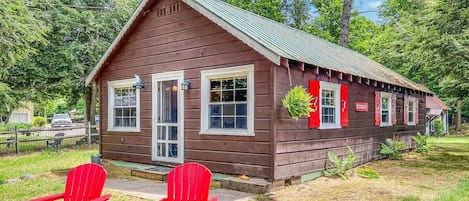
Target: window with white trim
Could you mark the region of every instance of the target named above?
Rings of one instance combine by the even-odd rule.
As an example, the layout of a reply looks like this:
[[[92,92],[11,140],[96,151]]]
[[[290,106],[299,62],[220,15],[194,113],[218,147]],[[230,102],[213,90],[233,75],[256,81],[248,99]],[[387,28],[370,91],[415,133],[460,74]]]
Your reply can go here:
[[[134,132],[140,132],[140,113],[139,109],[140,105],[140,91],[133,88],[133,85],[138,81],[135,79],[128,79],[124,80],[112,81],[108,82],[108,130],[111,131]]]
[[[320,129],[337,128],[341,128],[340,123],[340,85],[338,84],[327,82],[321,82],[320,85]]]
[[[252,64],[245,66],[233,67],[227,68],[201,71],[201,134],[238,135],[254,135],[254,68]]]
[[[408,114],[407,112],[408,118],[407,125],[415,125],[415,107],[416,101],[415,97],[409,97],[408,100]]]
[[[381,125],[379,126],[391,126],[392,124],[392,112],[393,114],[392,107],[392,94],[384,92],[381,92],[381,102],[380,106],[381,112]]]

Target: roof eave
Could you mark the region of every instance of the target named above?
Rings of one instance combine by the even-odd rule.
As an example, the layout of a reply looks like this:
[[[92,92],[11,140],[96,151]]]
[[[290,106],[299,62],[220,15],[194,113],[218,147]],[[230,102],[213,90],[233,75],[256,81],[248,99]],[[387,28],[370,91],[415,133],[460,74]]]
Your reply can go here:
[[[85,81],[85,85],[88,85],[94,80],[98,73],[100,71],[104,64],[108,59],[114,52],[115,49],[120,43],[128,31],[130,31],[130,27],[134,24],[138,17],[151,0],[142,0],[141,2],[131,17],[122,29],[111,45],[107,50],[98,63],[93,69],[88,76]]]

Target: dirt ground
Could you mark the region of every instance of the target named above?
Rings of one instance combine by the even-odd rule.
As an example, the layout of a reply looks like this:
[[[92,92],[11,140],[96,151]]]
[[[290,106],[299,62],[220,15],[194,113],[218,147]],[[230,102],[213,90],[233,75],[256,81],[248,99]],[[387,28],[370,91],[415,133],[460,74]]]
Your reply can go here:
[[[291,186],[276,192],[271,196],[274,200],[285,201],[336,200],[360,201],[367,200],[405,200],[405,198],[414,197],[414,200],[433,200],[438,194],[455,187],[461,178],[469,176],[469,151],[468,153],[469,144],[448,144],[439,146],[438,150],[428,155],[423,155],[416,153],[404,154],[402,160],[381,160],[365,164],[355,168],[348,173],[352,176],[347,180],[333,177],[321,177],[315,180],[299,185]],[[353,173],[362,168],[369,168],[377,172],[381,177],[377,179],[371,179],[363,178]]]

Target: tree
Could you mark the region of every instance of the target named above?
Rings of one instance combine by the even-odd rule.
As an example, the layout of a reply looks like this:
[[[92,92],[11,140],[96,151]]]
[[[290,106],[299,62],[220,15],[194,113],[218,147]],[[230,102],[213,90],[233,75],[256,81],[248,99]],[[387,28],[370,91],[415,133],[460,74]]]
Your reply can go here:
[[[381,62],[417,82],[423,83],[439,96],[447,100],[455,99],[453,106],[465,103],[469,96],[469,17],[468,0],[456,1],[446,0],[424,1],[389,0],[380,8],[380,14],[384,19],[383,31],[377,38],[371,56]],[[461,106],[456,108],[466,108],[463,104]]]
[[[286,19],[284,15],[283,15],[281,11],[282,9],[282,0],[224,0],[228,3],[232,5],[252,12],[262,16],[276,21],[282,23],[284,23]]]
[[[344,47],[348,47],[349,37],[349,27],[351,15],[352,6],[353,0],[344,0],[343,7],[341,23],[340,36],[340,45]]]
[[[21,88],[15,88],[9,85],[5,80],[8,76],[8,70],[17,63],[27,58],[33,54],[37,53],[37,49],[34,48],[34,44],[45,44],[46,42],[44,36],[46,29],[42,22],[36,19],[28,8],[24,5],[23,1],[17,0],[11,0],[7,1],[0,1],[0,16],[1,20],[0,25],[0,103],[0,122],[6,121],[11,111],[18,106],[20,101],[26,97],[19,95],[24,90]]]
[[[287,21],[287,23],[294,27],[298,29],[300,29],[306,24],[309,22],[310,16],[309,12],[311,8],[310,0],[283,0],[282,3],[282,8],[283,12],[286,17]]]

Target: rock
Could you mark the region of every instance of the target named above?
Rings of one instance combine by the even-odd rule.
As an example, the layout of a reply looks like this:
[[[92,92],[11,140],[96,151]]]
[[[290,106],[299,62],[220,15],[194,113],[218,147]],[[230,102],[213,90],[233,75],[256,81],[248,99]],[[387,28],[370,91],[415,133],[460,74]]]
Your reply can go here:
[[[9,179],[8,178],[7,183],[15,183],[19,181],[19,179],[15,178],[11,179]]]
[[[35,176],[34,178],[34,175],[30,174],[27,174],[20,177],[21,180],[34,180]]]

